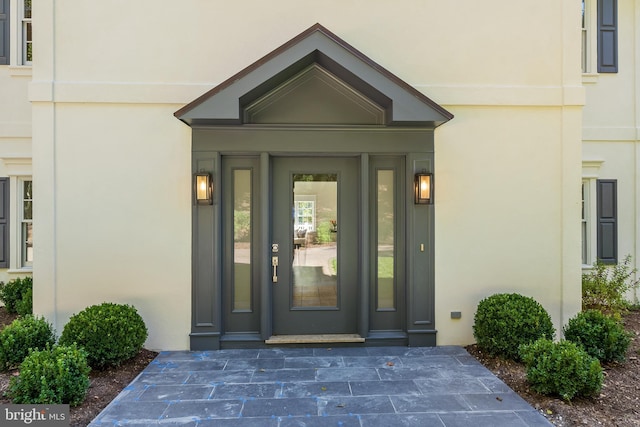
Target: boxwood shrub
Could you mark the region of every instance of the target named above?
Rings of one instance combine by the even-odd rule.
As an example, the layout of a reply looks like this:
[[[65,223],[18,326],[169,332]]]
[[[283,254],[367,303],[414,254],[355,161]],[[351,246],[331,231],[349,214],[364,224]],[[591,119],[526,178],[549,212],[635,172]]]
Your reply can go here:
[[[110,366],[116,366],[139,353],[147,337],[148,332],[145,323],[134,307],[129,305],[109,303],[95,304],[72,316],[63,329],[59,342],[63,345],[69,345],[75,343],[86,350],[88,363],[93,368],[100,369]]]
[[[521,357],[526,367],[526,376],[533,390],[539,393],[547,395],[558,395],[568,402],[575,397],[588,397],[597,395],[602,388],[603,372],[598,360],[590,356],[579,346],[572,342],[564,340],[556,343],[546,339],[540,339],[533,343],[520,346]]]
[[[631,342],[631,335],[624,328],[621,323],[597,310],[588,310],[577,314],[574,318],[570,319],[568,323],[564,328],[564,335],[566,340],[571,341],[583,347],[588,354],[604,363],[615,361],[624,361],[626,352]]]
[[[44,318],[28,315],[15,320],[4,328],[0,333],[0,370],[6,370],[18,366],[25,358],[28,354],[30,349],[40,350],[55,343],[55,333],[52,326]]]
[[[555,331],[550,316],[542,306],[532,298],[514,293],[493,294],[479,302],[474,319],[473,331],[479,348],[493,356],[501,356],[515,360],[519,359],[518,347],[523,344],[528,344],[540,338],[553,339]]]
[[[47,347],[43,350],[31,352],[20,365],[19,375],[11,378],[7,395],[11,398],[13,403],[20,404],[68,404],[72,406],[76,406],[83,402],[90,383],[88,375],[90,371],[86,358],[86,353],[75,345]]]
[[[26,277],[22,278],[16,278],[6,283],[0,282],[0,301],[2,301],[7,311],[12,314],[18,313],[21,314],[31,314],[31,305],[30,301],[26,307],[22,301],[25,297],[32,298],[32,294],[31,293],[33,282],[31,277]],[[18,306],[22,303],[21,307],[22,313],[18,312]],[[23,310],[28,307],[28,312]]]

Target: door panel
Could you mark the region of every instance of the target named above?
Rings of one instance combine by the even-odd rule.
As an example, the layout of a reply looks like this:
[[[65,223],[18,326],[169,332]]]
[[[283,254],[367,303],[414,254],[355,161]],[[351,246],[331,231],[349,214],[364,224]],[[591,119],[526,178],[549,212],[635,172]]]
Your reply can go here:
[[[358,160],[354,158],[273,158],[272,215],[272,239],[277,248],[271,255],[273,273],[273,326],[275,335],[290,334],[356,333],[358,268],[359,263],[358,238]]]

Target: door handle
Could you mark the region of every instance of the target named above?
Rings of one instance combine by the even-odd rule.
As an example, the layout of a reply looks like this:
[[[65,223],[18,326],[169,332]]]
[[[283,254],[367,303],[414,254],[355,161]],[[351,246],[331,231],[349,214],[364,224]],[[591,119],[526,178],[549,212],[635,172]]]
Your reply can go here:
[[[278,257],[276,256],[272,256],[272,262],[271,262],[273,269],[273,274],[272,279],[273,283],[277,283],[278,281],[277,271],[278,263]]]

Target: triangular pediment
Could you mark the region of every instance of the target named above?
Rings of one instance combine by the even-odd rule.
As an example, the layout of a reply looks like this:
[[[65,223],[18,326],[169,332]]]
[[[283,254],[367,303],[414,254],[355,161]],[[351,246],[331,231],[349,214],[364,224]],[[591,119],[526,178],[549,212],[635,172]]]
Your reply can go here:
[[[175,116],[191,126],[216,126],[254,124],[284,125],[391,126],[406,126],[426,128],[434,128],[452,118],[451,114],[424,95],[355,49],[322,26],[317,24],[176,112]]]
[[[244,108],[244,123],[250,124],[313,125],[385,125],[385,109],[317,64],[313,64]]]

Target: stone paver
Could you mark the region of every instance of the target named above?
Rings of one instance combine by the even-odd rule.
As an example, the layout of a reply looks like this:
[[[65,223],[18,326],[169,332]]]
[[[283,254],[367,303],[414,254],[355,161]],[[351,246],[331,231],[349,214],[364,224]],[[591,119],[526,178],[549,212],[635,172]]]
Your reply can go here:
[[[388,426],[434,426],[443,427],[466,426],[552,426],[545,418],[460,347],[447,346],[426,348],[387,347],[317,348],[279,348],[193,352],[163,352],[94,419],[90,427],[129,425],[265,427]]]

